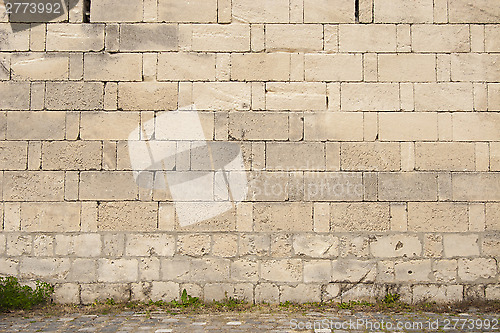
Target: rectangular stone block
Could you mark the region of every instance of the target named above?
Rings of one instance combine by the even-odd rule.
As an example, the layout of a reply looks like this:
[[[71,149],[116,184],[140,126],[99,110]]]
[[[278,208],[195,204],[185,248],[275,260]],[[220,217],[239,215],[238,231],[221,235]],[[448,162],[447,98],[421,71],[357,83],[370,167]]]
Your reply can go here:
[[[120,50],[125,52],[129,51],[133,52],[138,51],[174,51],[178,49],[178,34],[179,34],[177,25],[160,23],[138,23],[133,24],[120,24],[120,42],[119,46]]]
[[[411,261],[404,261],[396,262],[394,267],[395,271],[395,282],[429,282],[432,270],[431,269],[431,260],[413,260]]]
[[[208,254],[210,252],[211,244],[211,239],[210,235],[204,234],[185,234],[177,236],[177,253],[182,255],[186,255],[192,257],[201,257]]]
[[[479,112],[475,113],[463,112],[457,112],[452,114],[453,130],[453,140],[458,141],[496,141],[500,140],[500,132],[498,129],[500,122],[500,113],[491,113]]]
[[[488,102],[488,110],[491,111],[500,111],[500,84],[495,83],[493,84],[488,84],[487,88]]]
[[[109,231],[135,231],[148,232],[156,230],[157,226],[157,222],[158,204],[150,202],[109,202],[105,203],[101,203],[98,208],[98,230]]]
[[[352,1],[344,0],[304,0],[304,23],[354,23],[355,19],[354,14],[354,5]]]
[[[147,257],[152,256],[167,257],[171,257],[174,255],[175,247],[175,241],[174,236],[161,234],[127,234],[126,239],[125,252],[127,256],[142,256]]]
[[[229,136],[237,140],[275,140],[284,141],[288,139],[288,114],[284,113],[268,112],[229,112]]]
[[[101,164],[101,143],[96,141],[54,141],[50,142],[43,142],[42,147],[42,168],[45,170],[84,170],[99,169]]]
[[[0,49],[3,51],[28,51],[30,47],[30,33],[29,24],[13,23],[12,26],[14,29],[19,30],[17,33],[12,33],[11,24],[7,23],[0,23],[0,32],[4,37],[0,42]]]
[[[0,110],[28,110],[30,106],[30,84],[22,82],[2,81],[0,83],[0,95],[3,97],[0,101]]]
[[[101,172],[95,171],[85,171],[80,174],[80,190],[79,196],[80,200],[133,200],[137,199],[138,191],[138,187],[131,172],[113,171],[105,171]]]
[[[468,235],[452,234],[446,234],[443,236],[444,252],[445,257],[450,257],[479,256],[479,240],[477,235],[472,234]]]
[[[197,24],[192,27],[192,43],[191,47],[193,51],[231,52],[241,52],[250,51],[250,26],[246,24],[212,25]]]
[[[486,230],[489,230],[500,231],[500,204],[496,203],[489,203],[487,204],[486,205]]]
[[[496,24],[497,25],[486,25],[485,28],[485,51],[488,52],[500,52],[500,25]]]
[[[436,60],[435,55],[419,54],[378,54],[378,77],[380,81],[397,82],[431,82],[436,81]]]
[[[500,63],[500,54],[474,53],[467,53],[465,54],[452,54],[451,59],[451,76],[453,81],[479,81],[496,82],[500,81],[500,68],[497,63]]]
[[[83,112],[81,116],[81,126],[80,131],[81,139],[86,140],[118,140],[139,139],[139,129],[138,129],[140,117],[138,112]]]
[[[87,24],[83,23],[77,24],[69,24],[62,23],[58,24],[47,24],[46,50],[59,52],[64,51],[78,51],[83,52],[94,51],[102,51],[104,48],[104,31],[105,25],[101,24]]]
[[[254,227],[254,231],[260,232],[283,231],[313,231],[312,205],[308,203],[256,203],[253,208]]]
[[[97,82],[47,82],[45,96],[45,107],[49,110],[97,110],[103,108],[103,103],[104,87],[103,83]]]
[[[473,111],[473,93],[472,84],[468,83],[430,83],[428,84],[415,84],[415,107],[416,111]]]
[[[30,54],[17,53],[12,56],[11,61],[11,74],[13,79],[18,80],[67,80],[69,76],[69,55],[62,53],[28,53]]]
[[[328,113],[306,113],[304,117],[304,139],[307,141],[363,141],[363,114],[358,112],[348,112]]]
[[[70,260],[67,258],[46,258],[26,257],[21,260],[19,267],[19,278],[24,279],[46,279],[61,280],[65,278],[68,274],[70,269]]]
[[[246,82],[195,82],[193,85],[193,103],[198,109],[205,110],[227,111],[234,110],[249,110],[251,105],[251,99],[252,95],[251,90],[251,84]]]
[[[167,0],[159,0],[158,5],[158,19],[162,22],[175,22],[198,23],[210,23],[217,22],[217,0],[199,0],[191,1]]]
[[[101,282],[115,283],[120,282],[134,282],[138,280],[138,261],[135,259],[98,259],[98,281]]]
[[[434,4],[433,0],[417,0],[413,1],[399,0],[390,1],[382,0],[374,0],[374,23],[433,23]]]
[[[304,282],[308,283],[311,282],[317,282],[330,281],[332,276],[332,265],[330,260],[311,260],[304,262]]]
[[[84,71],[84,81],[142,81],[142,55],[135,53],[118,53],[114,54],[106,53],[84,53],[84,62],[85,66]]]
[[[143,0],[98,0],[91,3],[92,22],[141,22],[143,19]]]
[[[157,110],[161,111],[168,110],[173,110],[177,109],[177,102],[178,86],[176,83],[164,82],[120,82],[118,85],[118,107],[124,110],[135,110],[139,111],[148,110]]]
[[[286,260],[266,260],[261,262],[261,279],[268,281],[277,282],[300,282],[302,279],[303,270],[302,265],[302,261],[298,259],[290,259]]]
[[[371,252],[373,256],[381,258],[407,257],[408,258],[417,257],[421,255],[422,249],[422,244],[418,236],[403,235],[399,234],[398,235],[382,236],[376,236],[370,245]]]
[[[412,26],[412,47],[414,52],[444,52],[448,53],[457,52],[470,52],[470,44],[469,27],[466,25],[451,25],[447,24],[441,25],[422,25],[418,24]]]
[[[500,200],[500,174],[496,173],[452,173],[453,199],[455,201],[496,201]]]
[[[305,77],[306,81],[361,81],[363,76],[363,71],[362,56],[358,54],[306,54],[305,59]]]
[[[475,167],[475,157],[474,144],[454,142],[447,142],[431,143],[417,142],[415,145],[416,170],[431,171],[439,170],[442,171],[474,171]]]
[[[89,257],[98,257],[101,253],[101,235],[93,233],[91,234],[63,235],[56,235],[55,238],[56,247],[55,250],[55,254],[59,256],[66,256]]]
[[[158,59],[158,80],[163,81],[204,81],[215,80],[215,76],[216,62],[214,54],[194,53],[160,53]]]
[[[471,259],[465,258],[461,258],[458,262],[458,275],[460,279],[464,282],[476,282],[483,281],[486,279],[490,279],[490,281],[495,277],[497,273],[496,260],[492,258],[475,258]]]
[[[289,23],[289,1],[285,0],[268,1],[266,0],[234,0],[232,3],[232,14],[235,21],[247,23]]]
[[[326,104],[327,100],[326,91],[326,85],[322,83],[301,83],[297,82],[283,83],[271,83],[266,83],[266,109],[269,110],[283,111],[288,110],[294,111],[313,110],[326,110]]]
[[[382,141],[435,141],[438,139],[437,118],[437,113],[433,112],[400,112],[396,113],[384,112],[379,114],[379,139]]]
[[[4,141],[0,141],[0,170],[25,170],[27,166],[28,160],[28,147],[27,142]]]
[[[403,173],[380,173],[379,175],[378,190],[379,200],[384,201],[437,201],[437,174],[433,173],[411,172],[407,172]]]
[[[266,144],[266,170],[283,170],[287,171],[292,170],[325,170],[325,147],[323,143],[271,143]],[[303,156],[307,156],[306,160]]]
[[[339,52],[396,52],[396,25],[339,25]]]
[[[29,203],[23,202],[21,205],[21,230],[29,232],[74,232],[80,230],[80,204],[75,202],[55,203]]]
[[[449,16],[449,23],[498,23],[498,18],[500,15],[500,9],[494,0],[456,0],[458,1],[453,1],[448,4]]]
[[[367,143],[341,143],[340,158],[341,170],[358,171],[395,171],[400,170],[401,158],[400,147],[398,143],[385,143],[379,142]]]
[[[362,174],[353,172],[308,172],[304,174],[304,201],[362,201],[364,191]]]
[[[416,232],[464,232],[468,231],[468,209],[467,204],[459,203],[449,203],[441,202],[437,203],[433,202],[408,202],[408,221],[409,231]]]
[[[30,171],[26,172],[4,171],[3,184],[4,187],[3,196],[4,201],[64,201],[64,172],[60,171]]]
[[[385,203],[367,203],[331,203],[331,230],[337,232],[355,232],[359,231],[370,232],[377,232],[388,231],[390,228],[390,213],[389,204]]]
[[[266,81],[270,80],[277,81],[286,81],[289,79],[290,71],[290,55],[285,53],[249,53],[243,54],[233,53],[231,56],[232,69],[231,67],[231,79],[238,81]]]
[[[230,275],[230,260],[226,259],[204,258],[206,259],[194,259],[191,263],[191,279],[194,281],[213,282],[217,281],[222,282],[228,280]]]
[[[396,111],[400,109],[399,94],[399,85],[395,83],[343,83],[341,86],[341,109],[344,111]]]
[[[316,24],[272,24],[266,25],[265,38],[266,51],[270,52],[280,51],[291,52],[302,52],[321,51],[323,48],[323,29],[322,25]]]

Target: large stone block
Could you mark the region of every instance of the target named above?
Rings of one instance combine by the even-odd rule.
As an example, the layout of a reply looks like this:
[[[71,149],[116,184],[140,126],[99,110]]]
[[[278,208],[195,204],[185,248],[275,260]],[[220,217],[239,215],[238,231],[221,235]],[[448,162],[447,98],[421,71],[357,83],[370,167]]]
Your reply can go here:
[[[366,232],[388,231],[390,228],[390,212],[389,205],[384,203],[331,203],[331,227],[333,231],[341,232],[368,231]]]
[[[138,128],[140,120],[140,114],[137,112],[118,112],[86,112],[82,113],[81,118],[80,136],[82,140],[127,140],[131,138],[139,140],[139,132]]]
[[[139,111],[148,110],[156,110],[160,111],[177,109],[177,102],[178,86],[176,83],[164,82],[128,82],[118,84],[118,108],[125,110],[135,110]]]
[[[284,141],[288,139],[288,113],[262,112],[231,112],[229,115],[229,136],[237,140],[273,140]]]
[[[392,83],[347,83],[341,85],[341,109],[345,111],[396,111],[400,109],[399,94],[399,85]]]
[[[271,82],[266,84],[266,110],[287,111],[321,110],[325,111],[327,106],[326,104],[327,96],[326,85],[322,83],[300,83],[302,82],[278,83]]]
[[[370,142],[356,143],[347,143],[341,143],[340,156],[340,162],[341,170],[358,171],[398,171],[401,167],[401,155],[399,143]]]
[[[475,113],[467,112],[457,112],[452,114],[453,141],[495,141],[500,140],[500,113],[491,113],[479,112]]]
[[[270,80],[279,81],[288,81],[290,74],[290,55],[285,53],[233,53],[231,56],[231,79],[238,81],[266,81]]]
[[[0,42],[0,49],[3,51],[28,51],[30,46],[30,33],[29,24],[11,23],[0,23],[0,34],[3,36]],[[17,33],[12,33],[12,28],[19,30]],[[4,9],[3,5],[1,9]]]
[[[193,103],[198,109],[205,110],[222,110],[226,111],[233,110],[249,110],[251,103],[251,84],[244,82],[195,82],[193,85]]]
[[[193,281],[212,282],[224,282],[229,280],[230,274],[230,260],[224,259],[220,259],[209,258],[205,259],[194,259],[191,263],[191,278]]]
[[[479,240],[477,235],[471,234],[467,235],[455,234],[448,234],[443,236],[444,252],[445,257],[455,257],[478,256],[480,252],[479,249]]]
[[[12,79],[19,80],[67,80],[69,75],[69,58],[67,54],[61,53],[31,53],[27,54],[19,53],[13,55],[11,59],[11,71]]]
[[[448,142],[430,143],[418,142],[415,145],[415,170],[432,171],[474,171],[475,167],[475,148],[473,143]]]
[[[261,268],[260,272],[262,280],[273,282],[300,282],[302,279],[303,270],[302,265],[302,261],[297,259],[287,259],[285,260],[266,260],[261,262]]]
[[[409,261],[400,261],[395,263],[395,278],[396,282],[428,282],[432,280],[431,260],[413,260]]]
[[[94,82],[48,82],[46,86],[45,105],[48,110],[95,110],[102,109],[104,96],[104,87],[102,83]]]
[[[101,163],[101,143],[94,141],[51,141],[42,143],[42,168],[45,170],[92,170],[100,169]]]
[[[339,25],[339,48],[340,52],[396,52],[396,25],[384,25],[380,24],[374,25],[373,24],[367,25],[354,25],[351,24],[347,25]]]
[[[272,24],[266,26],[265,35],[265,42],[266,50],[274,52],[277,51],[300,52],[321,51],[323,48],[323,29],[322,25],[306,24],[293,25],[289,24]]]
[[[411,30],[412,36],[412,48],[414,52],[444,52],[448,53],[455,52],[470,52],[470,42],[469,29],[467,25],[450,25],[446,24],[442,25],[422,25],[418,24],[412,26]]]
[[[138,202],[109,202],[107,203],[101,203],[98,208],[98,230],[113,231],[154,231],[157,227],[157,214],[158,206],[156,203]]]
[[[359,112],[340,112],[332,113],[322,112],[324,113],[306,113],[304,116],[304,137],[305,141],[363,141],[363,114]]]
[[[210,252],[211,244],[211,239],[210,235],[204,234],[185,234],[181,235],[178,235],[177,248],[177,252],[182,255],[185,255],[193,257],[201,257],[208,254]]]
[[[80,191],[79,196],[81,200],[132,200],[137,198],[138,192],[138,187],[134,180],[133,176],[130,172],[110,171],[99,172],[95,171],[90,171],[86,172],[82,172],[80,176]]]
[[[438,138],[437,122],[438,120],[437,113],[433,112],[384,112],[379,114],[379,139],[382,141],[436,141]]]
[[[124,24],[120,25],[120,51],[129,51],[133,52],[138,51],[174,51],[178,49],[178,26],[171,24],[157,24],[146,23],[142,24]]]
[[[413,287],[413,303],[432,302],[446,303],[451,302],[459,302],[463,300],[463,285],[417,285]]]
[[[21,230],[31,232],[74,232],[80,230],[80,203],[73,202],[35,203],[27,203],[23,202],[21,205]]]
[[[486,230],[491,230],[500,231],[500,204],[498,203],[487,203],[486,206]]]
[[[390,1],[382,0],[374,0],[374,22],[379,23],[432,23],[433,21],[434,5],[433,0],[417,0],[413,1],[399,0]]]
[[[305,234],[294,235],[293,242],[293,251],[296,256],[316,258],[333,258],[339,256],[339,239],[331,235]]]
[[[28,110],[30,106],[30,84],[23,82],[0,81],[0,94],[2,98],[0,101],[0,110]]]
[[[130,301],[130,296],[131,292],[129,284],[101,283],[94,283],[90,284],[81,284],[81,300],[82,304],[90,304],[96,301],[104,301],[108,299],[112,299],[118,302],[126,302]]]
[[[47,24],[46,49],[48,51],[78,51],[82,52],[95,51],[101,51],[104,47],[104,24],[66,24],[62,23],[60,24]]]
[[[285,285],[280,287],[281,292],[280,297],[280,302],[304,303],[307,302],[321,302],[321,285],[303,284],[298,284],[290,286]]]
[[[178,22],[201,23],[211,23],[217,21],[217,0],[197,0],[189,1],[167,0],[159,0],[158,5],[158,20],[164,22]]]
[[[191,50],[196,51],[225,52],[241,52],[250,51],[250,26],[245,24],[215,25],[211,24],[209,25],[197,24],[192,27]]]
[[[454,173],[452,176],[452,186],[453,200],[458,201],[496,201],[500,200],[500,174],[494,173]]]
[[[435,55],[427,54],[407,54],[402,53],[398,54],[378,54],[378,76],[380,81],[397,82],[432,82],[436,80],[436,62]]]
[[[313,231],[312,205],[307,203],[255,203],[253,212],[254,220],[254,230],[259,232],[270,231]]]
[[[451,75],[452,81],[479,81],[496,82],[500,81],[500,69],[498,65],[500,61],[500,55],[493,53],[490,54],[486,53],[466,53],[464,54],[453,54],[451,57]]]
[[[28,146],[26,142],[4,141],[0,141],[0,170],[26,170],[27,164]]]
[[[147,234],[129,234],[126,236],[125,253],[128,256],[150,256],[170,257],[174,255],[175,247],[175,241],[174,236],[163,234],[153,234],[149,233]]]
[[[4,188],[3,195],[3,199],[6,201],[62,201],[64,198],[64,172],[60,171],[27,171],[21,172],[8,171],[4,172],[3,183]]]
[[[362,62],[362,56],[359,54],[305,54],[305,77],[306,81],[361,81],[363,73]]]
[[[332,265],[331,260],[311,260],[304,262],[304,282],[308,283],[313,282],[318,282],[323,283],[327,281],[331,281],[332,275]]]
[[[135,259],[98,259],[98,281],[101,282],[113,283],[126,282],[134,282],[138,280],[138,261]]]
[[[234,0],[232,3],[232,15],[234,20],[247,23],[289,23],[289,2],[286,0],[269,1],[265,0]]]
[[[472,84],[468,83],[431,83],[427,84],[415,84],[415,111],[473,111],[473,95]]]
[[[198,81],[215,80],[216,72],[216,58],[214,54],[196,53],[181,53],[168,52],[164,53],[160,53],[158,57],[158,80],[163,81]]]
[[[401,235],[393,235],[391,236],[377,236],[374,240],[370,245],[372,255],[376,257],[384,258],[405,257],[411,258],[420,256],[422,251],[422,244],[420,240],[417,236]]]
[[[44,279],[45,281],[50,280],[56,280],[60,281],[65,279],[68,275],[70,270],[70,260],[67,258],[44,258],[26,257],[21,260],[19,268],[19,277],[23,279]]]
[[[354,5],[352,1],[344,0],[304,0],[304,23],[354,23],[355,19],[354,14]]]
[[[98,234],[78,234],[76,235],[56,235],[55,238],[56,245],[55,250],[55,254],[59,256],[66,256],[89,257],[97,257],[101,255],[101,236]]]
[[[118,53],[114,54],[106,53],[84,53],[84,81],[142,81],[142,55],[137,53]]]
[[[495,0],[456,0],[448,4],[449,18],[450,23],[498,23],[498,18],[500,15],[500,9]]]
[[[464,232],[468,231],[468,205],[463,203],[428,202],[408,202],[408,225],[409,231],[420,232]]]
[[[266,168],[269,170],[282,170],[286,171],[293,170],[311,170],[315,171],[320,170],[325,170],[325,154],[324,143],[268,143],[266,146]],[[307,155],[307,159],[303,158]]]
[[[433,201],[437,200],[437,174],[431,173],[423,173],[411,172],[409,173],[380,173],[379,175],[378,190],[379,200],[386,201]]]
[[[232,262],[231,265],[231,280],[242,282],[254,282],[258,281],[259,277],[259,265],[257,261],[244,259],[240,259]]]
[[[143,18],[143,0],[98,0],[91,3],[92,22],[140,22]]]
[[[477,258],[471,259],[463,258],[459,259],[458,266],[458,275],[462,282],[483,282],[486,280],[493,280],[497,273],[497,264],[495,259],[485,258]]]

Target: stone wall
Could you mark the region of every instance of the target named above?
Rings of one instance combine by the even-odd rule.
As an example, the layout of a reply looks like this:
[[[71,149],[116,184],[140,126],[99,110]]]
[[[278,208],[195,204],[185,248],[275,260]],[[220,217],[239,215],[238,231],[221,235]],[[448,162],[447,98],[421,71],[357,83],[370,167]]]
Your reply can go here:
[[[500,7],[495,0],[91,0],[90,23],[83,23],[84,2],[76,1],[69,12],[44,24],[10,23],[0,2],[0,207],[0,275],[15,275],[24,280],[40,279],[56,284],[55,301],[91,303],[96,299],[135,300],[177,299],[183,289],[206,300],[235,297],[257,302],[353,300],[380,298],[388,292],[399,292],[408,303],[425,300],[500,299]],[[204,141],[237,144],[242,167],[218,172],[199,150]],[[169,145],[178,153],[157,170],[135,167],[150,158],[136,154],[146,141],[163,149]],[[180,198],[169,186],[158,185],[167,170],[174,173],[199,172],[196,186],[181,188]],[[247,180],[244,196],[236,201],[227,186],[240,174]],[[181,116],[197,113],[204,138],[196,137],[193,122]],[[208,218],[201,218],[213,205],[231,204]],[[219,157],[233,159],[225,147]],[[180,211],[189,213],[181,224]]]

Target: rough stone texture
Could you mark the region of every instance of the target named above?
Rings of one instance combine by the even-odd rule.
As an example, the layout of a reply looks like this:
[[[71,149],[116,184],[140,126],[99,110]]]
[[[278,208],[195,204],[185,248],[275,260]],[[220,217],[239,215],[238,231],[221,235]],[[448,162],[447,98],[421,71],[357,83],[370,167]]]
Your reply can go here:
[[[359,0],[356,14],[355,0],[92,0],[91,23],[83,23],[83,0],[71,0],[74,8],[47,24],[10,23],[0,10],[0,274],[55,283],[57,303],[91,303],[96,300],[137,301],[178,299],[182,290],[205,300],[232,298],[261,302],[377,300],[392,292],[411,302],[499,299],[500,219],[500,11],[496,0]]]

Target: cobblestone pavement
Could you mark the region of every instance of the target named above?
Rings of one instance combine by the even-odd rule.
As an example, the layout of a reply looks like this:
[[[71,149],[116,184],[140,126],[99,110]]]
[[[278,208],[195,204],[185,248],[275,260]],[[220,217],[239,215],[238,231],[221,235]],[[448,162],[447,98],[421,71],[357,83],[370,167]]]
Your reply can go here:
[[[156,333],[179,332],[333,332],[337,333],[352,332],[500,332],[499,314],[466,314],[452,315],[427,313],[395,314],[369,313],[352,313],[348,311],[337,313],[307,313],[285,314],[233,313],[192,315],[173,315],[158,312],[148,314],[142,313],[126,312],[115,315],[85,315],[77,314],[60,317],[35,317],[29,318],[0,316],[0,332],[110,332],[123,333],[127,332]]]

